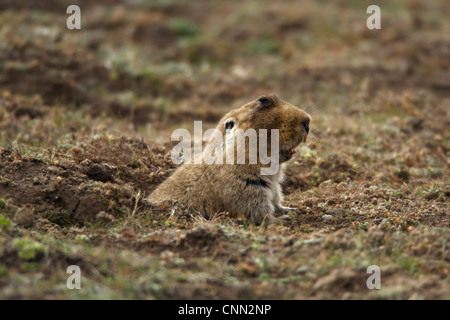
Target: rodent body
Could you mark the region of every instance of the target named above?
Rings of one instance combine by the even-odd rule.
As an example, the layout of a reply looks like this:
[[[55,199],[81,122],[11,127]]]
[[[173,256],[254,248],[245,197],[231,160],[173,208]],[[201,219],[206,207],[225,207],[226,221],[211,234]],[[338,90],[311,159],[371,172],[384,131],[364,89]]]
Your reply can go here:
[[[310,116],[301,109],[283,101],[277,95],[271,94],[259,98],[231,111],[221,119],[216,129],[225,136],[229,134],[232,138],[237,129],[248,130],[253,128],[256,132],[258,141],[260,141],[260,129],[266,129],[270,138],[272,129],[278,129],[279,139],[278,159],[281,167],[272,174],[262,174],[262,169],[269,166],[258,158],[256,163],[249,161],[253,150],[249,149],[250,143],[245,144],[245,163],[238,162],[217,164],[184,164],[177,169],[174,174],[159,186],[149,197],[149,202],[156,203],[166,200],[175,200],[201,213],[207,217],[219,212],[228,211],[232,216],[243,215],[255,224],[269,224],[274,223],[276,219],[273,213],[280,212],[285,212],[291,209],[282,206],[283,198],[281,183],[283,179],[284,163],[292,157],[294,148],[306,140],[309,130]],[[212,137],[205,149],[216,144],[223,148],[223,159],[231,152],[237,154],[237,143],[228,145],[228,141],[219,141]],[[271,154],[271,145],[268,145],[268,154]]]

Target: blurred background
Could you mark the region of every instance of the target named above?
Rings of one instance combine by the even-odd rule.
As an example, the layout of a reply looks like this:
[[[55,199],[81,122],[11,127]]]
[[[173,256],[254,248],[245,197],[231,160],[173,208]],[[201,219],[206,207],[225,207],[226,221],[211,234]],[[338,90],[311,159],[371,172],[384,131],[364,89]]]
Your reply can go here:
[[[44,1],[2,0],[0,4],[0,90],[15,95],[39,100],[47,107],[63,107],[90,117],[111,117],[131,123],[135,128],[148,126],[150,130],[195,119],[215,123],[227,110],[266,92],[276,92],[284,99],[321,115],[344,114],[353,117],[389,117],[391,113],[406,113],[413,116],[423,112],[423,104],[413,111],[409,105],[418,99],[423,101],[426,91],[441,97],[448,96],[450,83],[449,5],[444,1],[377,1],[381,9],[382,30],[369,30],[366,26],[368,1],[284,1],[280,3],[259,0],[241,1],[158,1],[132,0],[69,1],[53,0]],[[77,4],[81,10],[81,30],[66,29],[67,6]],[[20,111],[35,116],[44,110]],[[2,132],[1,139],[12,139],[11,135]]]

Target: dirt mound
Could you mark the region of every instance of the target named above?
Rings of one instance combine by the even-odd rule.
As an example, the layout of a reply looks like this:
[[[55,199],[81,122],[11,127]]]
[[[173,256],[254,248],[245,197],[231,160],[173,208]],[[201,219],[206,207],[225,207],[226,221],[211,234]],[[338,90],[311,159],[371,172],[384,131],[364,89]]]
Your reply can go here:
[[[67,225],[95,220],[98,213],[104,211],[118,218],[129,212],[134,205],[136,195],[139,191],[144,195],[149,193],[169,175],[168,171],[172,166],[169,160],[165,158],[165,148],[140,141],[121,138],[107,142],[103,139],[90,140],[68,150],[52,150],[53,154],[57,160],[50,163],[31,157],[23,156],[12,148],[2,148],[0,152],[1,161],[0,168],[1,175],[0,188],[0,197],[13,199],[15,203],[19,205],[32,204],[37,213],[60,225]]]

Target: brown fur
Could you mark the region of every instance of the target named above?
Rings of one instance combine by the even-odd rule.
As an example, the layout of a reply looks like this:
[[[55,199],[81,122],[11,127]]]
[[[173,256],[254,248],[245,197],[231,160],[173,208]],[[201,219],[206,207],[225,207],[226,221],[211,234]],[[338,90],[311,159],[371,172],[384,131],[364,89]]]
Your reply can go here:
[[[166,200],[176,200],[201,213],[205,216],[210,216],[216,212],[225,211],[235,216],[242,214],[252,222],[258,224],[269,224],[275,222],[274,212],[291,210],[282,206],[283,197],[280,184],[283,178],[283,167],[285,162],[291,158],[293,149],[306,140],[309,128],[310,116],[302,110],[281,100],[278,96],[271,94],[259,98],[231,111],[220,120],[217,129],[225,136],[226,131],[225,126],[227,122],[234,121],[235,128],[246,130],[252,128],[257,130],[262,129],[279,129],[279,157],[280,167],[277,173],[273,175],[261,175],[260,169],[264,166],[259,161],[255,164],[248,164],[248,143],[246,143],[245,164],[220,164],[185,164],[178,168],[173,175],[158,187],[149,197],[150,202],[156,203]],[[210,145],[218,142],[213,138],[207,143]],[[224,157],[226,153],[232,151],[225,148]],[[269,146],[271,141],[269,136],[267,141]]]

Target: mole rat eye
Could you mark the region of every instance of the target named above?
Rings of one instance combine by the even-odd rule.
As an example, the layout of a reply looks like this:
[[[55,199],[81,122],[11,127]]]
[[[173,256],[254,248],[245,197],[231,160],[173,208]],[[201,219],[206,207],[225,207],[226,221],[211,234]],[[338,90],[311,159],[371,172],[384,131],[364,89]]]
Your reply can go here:
[[[228,119],[225,123],[225,129],[232,129],[234,127],[235,123],[236,122],[232,119]]]
[[[258,105],[261,107],[265,107],[270,105],[271,104],[271,100],[266,97],[260,97],[258,100]]]

